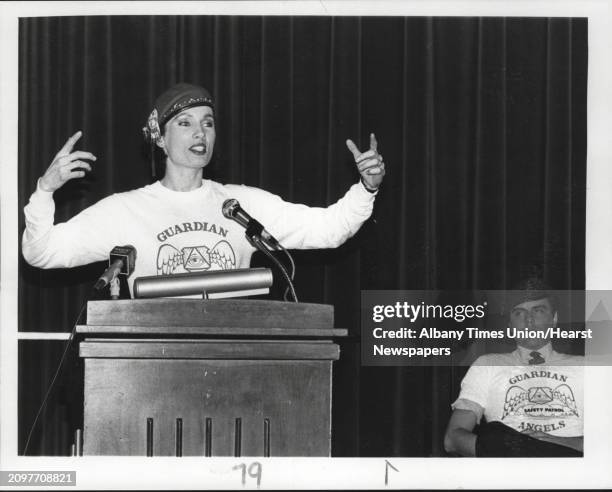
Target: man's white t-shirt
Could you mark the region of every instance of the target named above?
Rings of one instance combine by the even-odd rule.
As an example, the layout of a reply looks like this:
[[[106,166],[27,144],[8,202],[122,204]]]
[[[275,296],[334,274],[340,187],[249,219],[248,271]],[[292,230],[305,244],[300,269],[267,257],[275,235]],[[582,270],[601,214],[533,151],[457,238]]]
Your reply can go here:
[[[459,397],[452,405],[453,409],[473,410],[479,422],[483,415],[487,422],[498,421],[520,432],[528,430],[539,431],[562,437],[583,436],[584,407],[583,409],[584,357],[556,353],[549,344],[539,350],[546,362],[539,365],[528,365],[531,350],[519,347],[511,353],[489,354],[479,357],[470,368],[462,381]]]

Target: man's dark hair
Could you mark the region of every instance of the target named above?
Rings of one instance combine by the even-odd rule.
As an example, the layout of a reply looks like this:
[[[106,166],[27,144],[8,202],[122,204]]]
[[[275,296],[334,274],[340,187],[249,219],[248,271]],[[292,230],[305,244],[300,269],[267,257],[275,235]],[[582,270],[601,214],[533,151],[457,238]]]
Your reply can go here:
[[[506,292],[505,306],[504,310],[508,316],[512,309],[519,304],[529,301],[534,301],[542,299],[548,299],[553,312],[557,312],[558,305],[558,301],[554,291],[550,285],[540,277],[526,277],[513,287],[512,290]]]

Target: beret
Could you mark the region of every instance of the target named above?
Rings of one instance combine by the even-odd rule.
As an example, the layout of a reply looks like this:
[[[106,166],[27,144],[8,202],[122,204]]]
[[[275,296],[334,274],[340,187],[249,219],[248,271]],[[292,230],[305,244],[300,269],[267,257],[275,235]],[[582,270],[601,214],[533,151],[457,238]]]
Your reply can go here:
[[[153,110],[149,116],[146,125],[143,129],[146,138],[154,142],[160,138],[162,129],[165,123],[181,111],[188,108],[198,106],[208,106],[214,109],[214,105],[212,97],[208,90],[200,86],[186,83],[178,83],[169,88],[156,99]]]
[[[162,126],[170,119],[181,111],[187,108],[197,106],[207,106],[214,107],[212,97],[207,89],[199,86],[186,83],[178,83],[167,90],[158,97],[155,102],[154,107],[157,111],[159,125]]]

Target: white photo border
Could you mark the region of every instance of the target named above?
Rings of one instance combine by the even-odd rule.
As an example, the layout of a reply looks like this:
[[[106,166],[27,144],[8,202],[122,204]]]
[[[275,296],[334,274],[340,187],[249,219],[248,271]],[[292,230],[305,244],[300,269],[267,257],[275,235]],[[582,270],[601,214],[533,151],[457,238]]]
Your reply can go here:
[[[40,17],[62,15],[249,15],[340,15],[588,17],[588,43],[586,263],[586,290],[612,290],[612,133],[612,17],[610,3],[606,0],[428,1],[408,0],[404,1],[233,2],[0,2],[0,254],[0,470],[77,470],[77,489],[224,489],[257,488],[256,482],[247,474],[243,485],[240,464],[261,463],[263,468],[260,489],[340,489],[403,488],[612,488],[612,410],[612,367],[585,367],[585,457],[581,459],[488,459],[484,467],[481,459],[419,458],[253,458],[136,458],[114,457],[47,458],[17,456],[17,291],[19,250],[17,197],[18,43],[18,17]]]

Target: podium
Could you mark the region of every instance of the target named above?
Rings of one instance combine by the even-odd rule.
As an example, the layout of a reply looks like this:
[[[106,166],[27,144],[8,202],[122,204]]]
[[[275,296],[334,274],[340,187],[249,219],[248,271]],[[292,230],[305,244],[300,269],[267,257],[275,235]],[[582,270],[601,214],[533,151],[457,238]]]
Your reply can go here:
[[[87,310],[87,324],[78,326],[77,331],[83,338],[79,345],[79,354],[84,360],[84,414],[82,450],[84,455],[168,456],[331,456],[331,389],[332,363],[339,358],[339,348],[331,337],[346,336],[346,330],[333,328],[333,307],[328,305],[251,300],[142,299],[134,300],[90,301]]]

